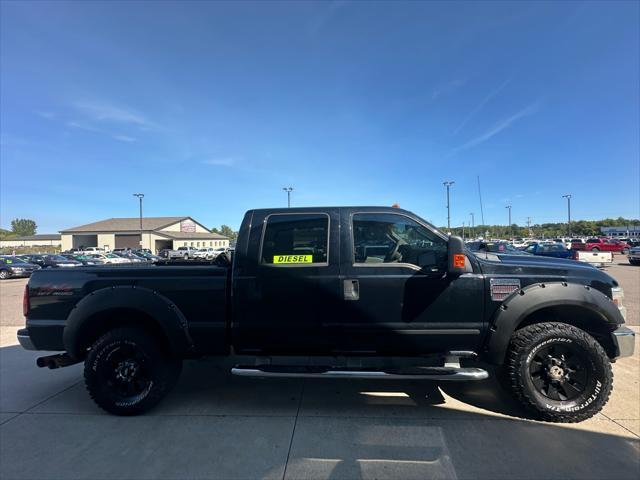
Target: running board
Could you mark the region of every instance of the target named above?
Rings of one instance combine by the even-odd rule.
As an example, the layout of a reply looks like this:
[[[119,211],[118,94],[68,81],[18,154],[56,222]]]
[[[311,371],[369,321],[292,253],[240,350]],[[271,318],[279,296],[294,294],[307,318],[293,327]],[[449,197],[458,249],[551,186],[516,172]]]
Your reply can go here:
[[[481,380],[488,378],[488,371],[478,368],[425,367],[417,367],[401,369],[388,369],[380,370],[301,366],[259,365],[261,366],[236,366],[230,371],[233,375],[249,377],[296,378],[347,378],[404,380],[435,380],[458,381]]]

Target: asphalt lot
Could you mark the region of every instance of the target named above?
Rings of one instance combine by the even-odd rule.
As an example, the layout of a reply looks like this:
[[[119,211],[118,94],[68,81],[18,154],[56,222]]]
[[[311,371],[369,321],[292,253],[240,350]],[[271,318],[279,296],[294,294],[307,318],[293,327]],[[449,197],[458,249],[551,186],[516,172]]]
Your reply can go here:
[[[280,478],[511,479],[623,479],[640,477],[640,355],[618,361],[614,366],[614,392],[605,409],[591,420],[575,425],[546,424],[520,418],[525,414],[494,379],[469,383],[326,380],[268,380],[234,377],[227,373],[233,360],[187,361],[179,384],[157,409],[144,416],[125,418],[106,415],[94,405],[84,390],[81,365],[51,371],[35,367],[35,358],[43,352],[28,352],[16,345],[15,333],[22,320],[20,303],[25,280],[11,280],[0,283],[0,479],[85,479],[210,478],[231,479]],[[624,286],[630,324],[639,325],[640,269],[622,264],[607,269]],[[635,352],[640,352],[638,337]]]

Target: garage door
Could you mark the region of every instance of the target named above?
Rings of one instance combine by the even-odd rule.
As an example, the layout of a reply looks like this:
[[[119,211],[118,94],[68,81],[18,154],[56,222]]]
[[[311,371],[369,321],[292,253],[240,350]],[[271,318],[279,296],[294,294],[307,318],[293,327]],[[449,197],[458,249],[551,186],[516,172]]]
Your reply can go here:
[[[135,234],[133,235],[115,235],[115,248],[140,248],[140,238],[141,238],[139,234]]]

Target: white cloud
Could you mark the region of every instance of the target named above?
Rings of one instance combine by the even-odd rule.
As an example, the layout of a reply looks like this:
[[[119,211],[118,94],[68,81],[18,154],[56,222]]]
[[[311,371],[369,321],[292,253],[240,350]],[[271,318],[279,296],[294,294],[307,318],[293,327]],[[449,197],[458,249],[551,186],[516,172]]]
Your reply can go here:
[[[454,80],[449,82],[445,84],[439,86],[434,89],[432,93],[432,99],[435,100],[441,96],[447,94],[449,94],[466,84],[466,80],[458,79]]]
[[[224,158],[216,158],[204,160],[203,159],[202,163],[207,165],[220,166],[231,167],[235,165],[235,159],[231,157],[226,157]]]
[[[120,123],[138,126],[142,129],[147,130],[160,128],[156,124],[141,114],[131,109],[125,108],[108,103],[93,101],[81,101],[75,103],[74,107],[82,112],[92,120],[97,121],[101,121]]]
[[[37,111],[36,113],[43,118],[47,119],[51,119],[55,118],[55,114],[51,112],[45,111]]]
[[[66,123],[66,126],[77,129],[97,134],[109,136],[116,140],[129,143],[137,140],[131,136],[119,134],[114,134],[110,132],[84,123],[80,123],[75,121],[70,121]]]
[[[125,142],[135,142],[136,140],[135,138],[124,135],[114,135],[113,138],[120,141]]]
[[[539,107],[539,102],[535,102],[507,118],[499,122],[489,130],[483,134],[458,147],[454,148],[450,153],[450,156],[462,151],[484,143],[499,133],[508,128],[520,119],[531,115],[537,112]]]
[[[497,95],[511,82],[511,77],[504,82],[496,89],[489,93],[465,118],[462,122],[455,130],[452,135],[456,135],[476,114],[480,112],[489,101]]]

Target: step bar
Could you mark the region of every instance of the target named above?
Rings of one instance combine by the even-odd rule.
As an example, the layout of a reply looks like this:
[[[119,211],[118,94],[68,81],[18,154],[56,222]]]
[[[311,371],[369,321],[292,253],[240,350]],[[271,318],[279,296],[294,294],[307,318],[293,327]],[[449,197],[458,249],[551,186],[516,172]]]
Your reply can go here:
[[[482,380],[488,378],[488,371],[478,368],[426,367],[417,367],[401,369],[386,369],[382,370],[324,367],[264,365],[252,366],[239,366],[232,368],[231,373],[238,376],[251,377],[290,378],[348,378],[392,380],[433,380],[456,381],[467,381]]]

